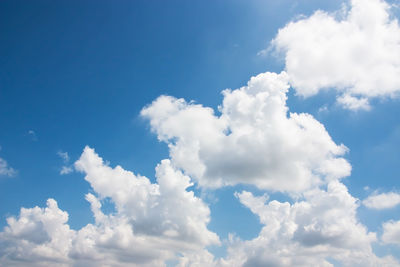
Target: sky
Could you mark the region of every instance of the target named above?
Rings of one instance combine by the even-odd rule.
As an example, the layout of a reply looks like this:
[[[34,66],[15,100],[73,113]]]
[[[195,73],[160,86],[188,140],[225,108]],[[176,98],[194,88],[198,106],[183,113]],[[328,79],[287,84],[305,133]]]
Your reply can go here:
[[[396,0],[294,0],[270,1],[266,0],[166,1],[150,0],[124,1],[50,1],[2,0],[0,7],[0,266],[357,266],[400,266],[400,187],[399,176],[400,156],[400,61],[400,2]]]

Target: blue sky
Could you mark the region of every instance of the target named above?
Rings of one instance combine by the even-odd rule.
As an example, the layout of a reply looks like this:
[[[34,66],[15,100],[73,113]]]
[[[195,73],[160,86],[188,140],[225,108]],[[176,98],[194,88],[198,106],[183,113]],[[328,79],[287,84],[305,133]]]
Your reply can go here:
[[[87,259],[95,266],[169,265],[190,266],[308,266],[312,264],[319,266],[399,266],[400,257],[400,188],[398,167],[400,163],[400,109],[398,97],[400,89],[400,28],[396,19],[399,13],[397,1],[368,0],[338,1],[252,1],[235,0],[227,1],[121,1],[117,4],[110,1],[0,1],[0,126],[0,266],[23,266],[27,260],[34,266],[88,266]],[[128,247],[112,240],[121,238],[125,236]],[[61,237],[55,235],[51,228],[66,234]],[[116,165],[135,174],[121,173]],[[140,179],[139,175],[147,177],[152,186]],[[91,240],[91,246],[81,240]]]

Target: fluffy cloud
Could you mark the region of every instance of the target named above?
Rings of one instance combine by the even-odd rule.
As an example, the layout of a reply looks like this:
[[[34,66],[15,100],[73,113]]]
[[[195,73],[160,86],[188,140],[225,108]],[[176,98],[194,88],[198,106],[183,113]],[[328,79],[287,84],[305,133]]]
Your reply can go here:
[[[309,114],[301,113],[289,113],[286,104],[288,85],[288,77],[284,71],[280,74],[266,72],[251,78],[247,85],[239,89],[223,91],[223,104],[219,108],[220,116],[215,115],[212,109],[190,102],[163,95],[141,111],[141,115],[150,120],[151,127],[161,141],[168,143],[172,162],[191,176],[203,187],[217,187],[241,183],[252,184],[264,189],[287,191],[301,191],[324,182],[348,176],[351,171],[351,166],[342,156],[348,151],[344,145],[336,145],[323,126]]]
[[[208,255],[205,246],[219,243],[218,236],[206,228],[211,216],[209,208],[187,188],[191,186],[190,179],[172,167],[169,160],[163,160],[156,168],[157,183],[153,184],[149,179],[125,170],[119,166],[112,168],[104,164],[102,159],[91,148],[86,147],[80,158],[75,164],[76,169],[86,174],[85,178],[90,184],[95,194],[88,193],[85,198],[89,201],[96,223],[87,225],[79,230],[71,230],[67,224],[68,214],[58,208],[55,200],[49,199],[46,208],[22,209],[18,218],[11,217],[7,219],[8,225],[0,235],[0,252],[1,262],[9,265],[24,266],[28,263],[32,266],[54,265],[97,266],[163,266],[165,260],[177,258],[179,253],[183,259],[196,254]],[[104,214],[101,209],[101,200],[108,198],[115,206],[115,212],[111,214]]]
[[[228,251],[228,257],[221,261],[221,265],[226,266],[333,266],[332,259],[341,263],[341,266],[400,266],[392,257],[379,258],[372,252],[371,243],[377,240],[375,233],[371,233],[357,220],[356,213],[358,205],[357,199],[351,196],[344,185],[337,181],[332,181],[328,185],[326,190],[314,189],[304,193],[304,199],[293,204],[279,202],[275,200],[264,203],[269,199],[265,196],[257,197],[250,193],[245,191],[237,195],[241,203],[247,207],[260,218],[260,222],[264,225],[258,237],[248,241],[243,241],[237,238],[231,238],[231,245]]]
[[[15,175],[16,171],[8,165],[7,161],[1,158],[0,159],[0,176],[4,175],[5,176],[11,176]]]
[[[400,90],[400,28],[397,20],[391,17],[389,4],[381,0],[351,0],[351,9],[331,14],[321,11],[315,12],[312,16],[290,23],[280,30],[272,44],[277,50],[285,54],[286,70],[290,77],[290,82],[298,94],[305,97],[317,94],[320,90],[334,88],[339,94],[337,99],[338,103],[349,109],[369,109],[369,99],[377,97],[397,97]]]
[[[35,207],[30,209],[21,208],[19,218],[9,217],[7,220],[8,226],[5,227],[4,231],[0,233],[0,262],[6,266],[26,266],[29,262],[29,266],[48,266],[52,265],[66,266],[68,262],[68,253],[71,248],[75,232],[66,224],[68,220],[68,214],[59,209],[55,200],[49,198],[46,208]]]
[[[383,233],[381,238],[384,243],[391,244],[395,244],[400,245],[400,221],[390,221],[383,224]]]
[[[363,204],[367,207],[373,209],[379,209],[377,210],[392,208],[400,204],[400,194],[394,192],[390,192],[388,193],[374,194],[368,197],[367,199],[363,200]]]

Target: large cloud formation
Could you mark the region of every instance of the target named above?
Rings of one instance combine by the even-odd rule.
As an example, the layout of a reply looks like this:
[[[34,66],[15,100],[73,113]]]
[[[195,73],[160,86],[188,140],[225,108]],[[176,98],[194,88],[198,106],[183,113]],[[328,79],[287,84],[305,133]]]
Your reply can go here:
[[[117,166],[112,168],[104,164],[102,159],[91,148],[86,147],[80,158],[75,164],[77,170],[86,173],[85,179],[89,182],[96,195],[90,193],[85,196],[90,203],[95,220],[95,224],[89,224],[77,231],[71,230],[68,224],[68,213],[59,209],[55,200],[49,198],[46,209],[37,207],[29,209],[22,208],[18,218],[11,217],[7,219],[8,226],[0,234],[0,262],[9,266],[23,266],[28,262],[30,266],[134,266],[163,266],[166,260],[176,258],[180,255],[207,254],[203,247],[214,244],[219,244],[218,236],[206,228],[211,216],[209,208],[187,188],[191,186],[190,179],[172,167],[169,160],[163,160],[156,168],[157,184],[152,184],[146,177],[138,176]],[[104,214],[101,209],[101,199],[109,198],[115,206],[115,214]]]
[[[400,91],[400,28],[397,20],[391,17],[389,4],[381,0],[351,0],[351,9],[332,14],[321,11],[315,12],[312,16],[290,23],[280,30],[272,44],[275,48],[284,53],[285,57],[286,70],[289,75],[291,84],[299,95],[306,97],[317,94],[320,90],[334,88],[338,93],[337,102],[347,109],[369,109],[369,99],[379,97],[397,97]]]
[[[203,187],[218,187],[242,183],[255,185],[263,189],[298,192],[334,179],[338,179],[350,175],[351,166],[342,156],[348,151],[344,145],[336,145],[332,140],[322,124],[315,120],[312,115],[303,113],[289,113],[286,104],[288,85],[288,77],[284,71],[280,74],[266,72],[251,78],[247,85],[239,89],[223,91],[223,103],[220,107],[221,116],[216,116],[212,109],[167,96],[161,96],[150,105],[142,110],[141,114],[150,120],[152,130],[157,133],[159,140],[167,142],[170,150],[170,156],[175,166],[181,168]]]

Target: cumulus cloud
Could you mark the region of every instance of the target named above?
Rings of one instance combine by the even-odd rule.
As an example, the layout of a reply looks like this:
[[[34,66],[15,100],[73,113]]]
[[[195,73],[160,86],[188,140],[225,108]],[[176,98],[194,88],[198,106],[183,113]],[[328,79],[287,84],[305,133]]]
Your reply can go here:
[[[383,233],[381,238],[384,243],[389,244],[393,244],[400,245],[400,221],[389,221],[383,224]]]
[[[0,176],[13,176],[17,173],[16,172],[13,168],[8,165],[7,161],[1,158],[0,159]]]
[[[387,192],[389,193],[373,194],[371,195],[363,201],[363,203],[366,207],[379,210],[392,208],[400,204],[400,194],[393,192]]]
[[[343,12],[329,13],[318,11],[311,16],[290,23],[280,30],[276,37],[272,42],[272,46],[285,55],[285,68],[289,75],[291,84],[299,95],[307,97],[317,94],[320,90],[333,89],[338,92],[337,102],[345,108],[356,110],[370,108],[369,99],[381,97],[395,98],[400,93],[400,28],[397,20],[391,17],[389,4],[381,0],[350,0],[351,6]]]
[[[0,234],[0,256],[1,262],[5,266],[41,266],[55,264],[61,266],[68,264],[68,253],[71,247],[75,232],[66,224],[68,220],[68,214],[58,208],[57,202],[53,199],[48,199],[46,208],[42,208],[36,207],[29,209],[22,208],[18,218],[11,217],[7,218],[7,225]]]
[[[242,183],[255,185],[263,189],[299,192],[313,186],[322,184],[333,179],[337,179],[350,175],[351,165],[342,156],[349,150],[343,145],[338,145],[334,143],[322,124],[315,120],[312,115],[303,113],[289,113],[286,103],[288,87],[288,77],[284,71],[280,74],[266,72],[251,78],[247,85],[239,89],[223,91],[223,102],[219,109],[221,116],[215,115],[213,109],[197,104],[168,96],[161,96],[142,110],[141,115],[149,120],[152,130],[158,135],[158,139],[167,143],[170,150],[170,156],[174,165],[182,169],[203,187],[218,187]]]
[[[97,266],[164,266],[164,260],[198,254],[207,255],[206,246],[219,243],[218,236],[206,228],[210,218],[210,210],[202,200],[196,197],[192,191],[186,191],[191,185],[190,179],[172,166],[169,160],[163,160],[156,168],[157,183],[151,183],[149,179],[125,170],[119,166],[112,168],[105,164],[92,148],[86,147],[80,158],[75,164],[76,169],[86,174],[85,178],[90,184],[94,192],[86,195],[95,219],[95,224],[89,224],[78,230],[71,230],[67,223],[68,213],[59,209],[55,200],[49,199],[45,208],[22,209],[18,218],[11,217],[7,219],[8,226],[0,234],[0,256],[1,262],[8,265],[24,266],[28,263],[32,266],[54,265]],[[106,198],[115,205],[115,212],[111,214],[103,214],[101,201]]]
[[[333,266],[331,262],[332,258],[343,266],[399,266],[398,262],[391,257],[379,258],[372,252],[371,243],[376,241],[376,234],[368,231],[357,219],[356,212],[358,205],[357,200],[349,194],[346,187],[338,181],[332,181],[328,185],[326,190],[320,189],[313,189],[304,193],[304,199],[291,204],[287,202],[272,200],[266,203],[268,196],[257,197],[246,191],[236,194],[241,203],[247,207],[260,218],[260,222],[264,225],[258,237],[248,241],[243,241],[238,238],[231,238],[231,244],[228,250],[228,257],[220,262],[225,266]]]

